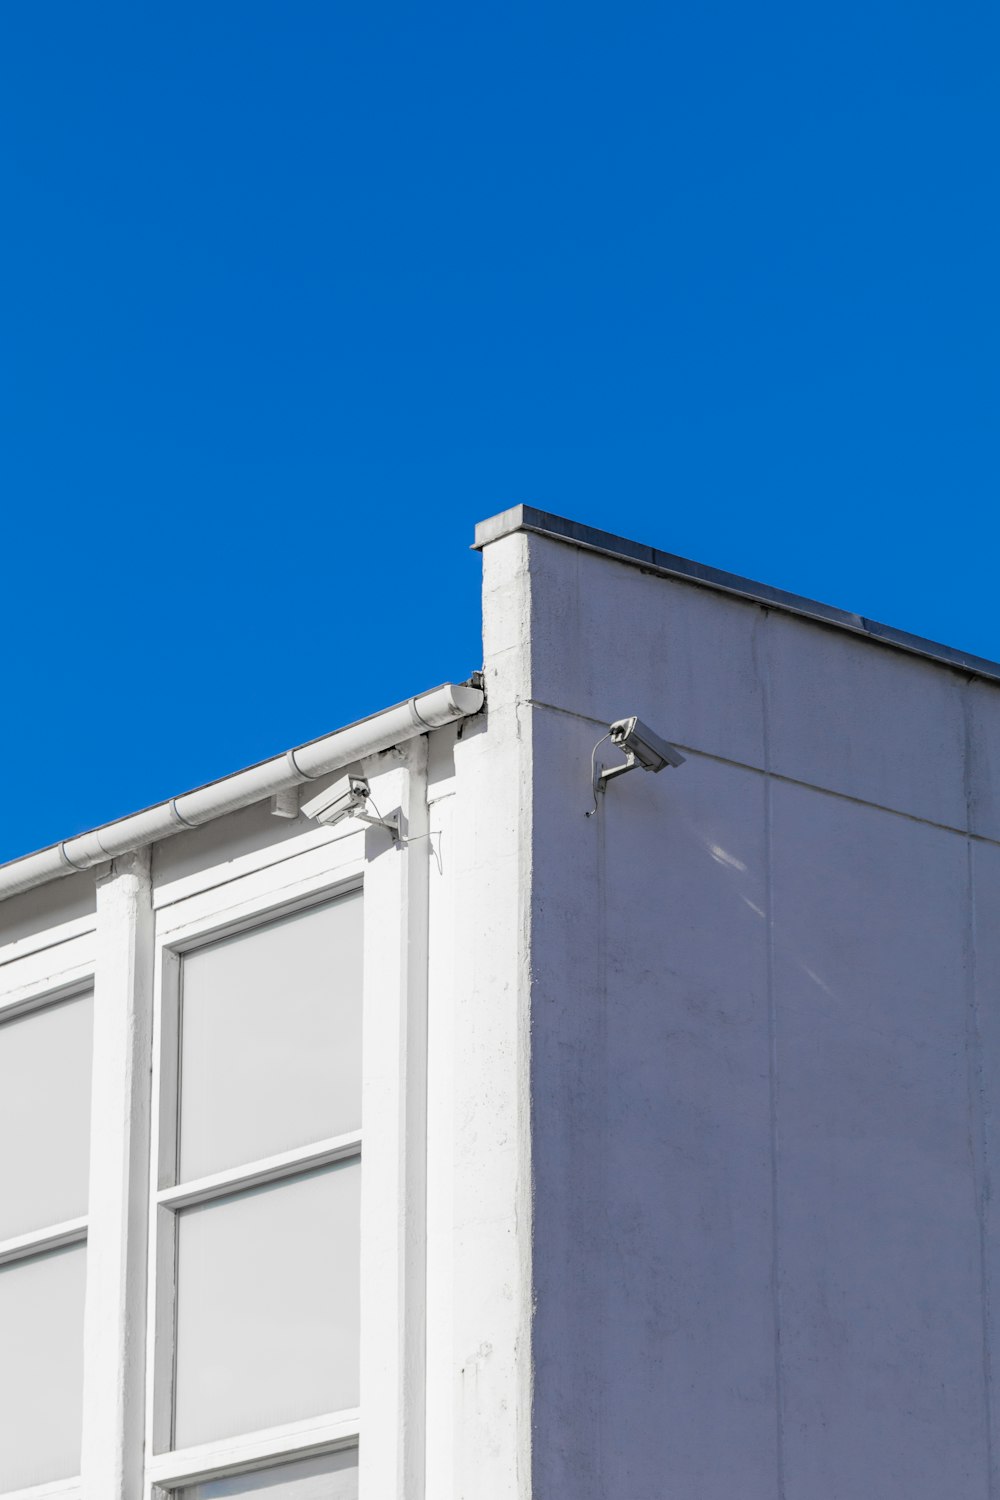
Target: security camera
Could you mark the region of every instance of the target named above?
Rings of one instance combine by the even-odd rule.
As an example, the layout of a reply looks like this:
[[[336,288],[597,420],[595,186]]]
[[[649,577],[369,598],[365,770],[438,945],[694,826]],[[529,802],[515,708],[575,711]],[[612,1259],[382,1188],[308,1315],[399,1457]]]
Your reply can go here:
[[[385,828],[397,843],[400,838],[400,816],[398,812],[385,817],[367,810],[371,795],[367,779],[349,773],[337,780],[326,790],[302,805],[301,810],[303,815],[327,826],[333,826],[349,818],[354,818],[374,826]]]
[[[302,805],[301,811],[304,816],[325,825],[334,825],[346,819],[357,815],[365,810],[370,794],[369,784],[363,777],[347,774],[336,781],[328,788]]]
[[[667,766],[677,767],[684,763],[685,757],[673,746],[662,739],[634,715],[611,723],[609,731],[611,741],[632,758],[629,768],[637,762],[643,769],[657,773]]]
[[[687,759],[671,744],[667,743],[634,715],[611,723],[606,737],[626,754],[624,763],[597,771],[597,753],[603,740],[594,747],[591,764],[593,785],[594,805],[586,814],[588,818],[597,814],[599,794],[605,791],[608,782],[639,767],[657,773],[667,766],[678,767]]]

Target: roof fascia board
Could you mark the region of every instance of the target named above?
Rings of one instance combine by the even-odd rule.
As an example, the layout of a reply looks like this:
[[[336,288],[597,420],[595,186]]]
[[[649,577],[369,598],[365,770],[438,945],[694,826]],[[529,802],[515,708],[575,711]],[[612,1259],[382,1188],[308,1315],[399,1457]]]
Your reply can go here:
[[[725,593],[824,624],[985,679],[1000,682],[1000,663],[952,648],[849,612],[671,554],[525,505],[518,505],[477,524],[473,549],[479,550],[505,536],[517,532],[536,534],[636,566],[645,571]]]

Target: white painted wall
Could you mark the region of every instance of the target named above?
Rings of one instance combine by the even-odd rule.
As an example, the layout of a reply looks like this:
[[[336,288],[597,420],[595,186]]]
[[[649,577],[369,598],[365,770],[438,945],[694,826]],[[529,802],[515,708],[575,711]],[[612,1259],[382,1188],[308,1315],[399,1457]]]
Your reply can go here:
[[[1000,1092],[1000,689],[918,657],[539,536],[517,532],[484,548],[490,736],[500,715],[531,774],[522,820],[517,879],[527,882],[532,1208],[533,1494],[540,1500],[868,1500],[979,1500],[995,1493],[997,1331],[991,1301],[1000,1243],[989,1200]],[[598,818],[588,820],[590,751],[612,718],[636,712],[689,756],[681,769],[630,775],[610,785]],[[512,928],[498,917],[497,942],[512,966]],[[526,1004],[508,973],[508,1019]]]
[[[990,1202],[1000,1057],[1000,688],[885,646],[527,532],[510,532],[483,549],[486,714],[365,762],[379,806],[405,808],[412,844],[393,852],[384,833],[273,818],[265,802],[159,844],[150,855],[39,887],[0,905],[0,1004],[19,1005],[96,973],[99,1010],[95,1159],[84,1485],[64,1494],[150,1500],[152,1483],[208,1471],[219,1455],[173,1463],[137,1430],[155,1374],[143,1298],[146,1176],[156,1134],[147,1117],[151,945],[325,889],[349,873],[366,884],[368,993],[365,1138],[366,1222],[362,1403],[358,1421],[230,1444],[226,1463],[248,1465],[301,1445],[362,1437],[362,1500],[751,1500],[986,1500],[996,1491],[993,1282],[1000,1256]],[[590,820],[590,751],[613,717],[637,712],[689,757],[681,769],[617,780]],[[113,1370],[133,1371],[132,1392],[115,1389]]]

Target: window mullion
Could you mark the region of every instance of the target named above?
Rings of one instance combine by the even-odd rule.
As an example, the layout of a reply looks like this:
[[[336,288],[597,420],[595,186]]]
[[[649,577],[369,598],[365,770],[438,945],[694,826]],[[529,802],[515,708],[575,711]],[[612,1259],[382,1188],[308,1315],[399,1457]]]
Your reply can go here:
[[[365,881],[365,1022],[363,1054],[364,1169],[362,1190],[361,1403],[366,1432],[360,1448],[361,1495],[367,1500],[389,1495],[418,1500],[423,1493],[424,1445],[427,974],[429,837],[426,792],[426,740],[421,737],[398,752],[400,765],[379,775],[376,800],[382,812],[401,808],[404,836],[397,847],[385,849],[381,830],[369,835],[370,856]]]
[[[148,849],[115,860],[97,882],[97,937],[95,967],[93,1105],[92,1109],[82,1452],[83,1500],[138,1500],[142,1490],[144,1375],[145,1278],[148,1186],[153,933]]]

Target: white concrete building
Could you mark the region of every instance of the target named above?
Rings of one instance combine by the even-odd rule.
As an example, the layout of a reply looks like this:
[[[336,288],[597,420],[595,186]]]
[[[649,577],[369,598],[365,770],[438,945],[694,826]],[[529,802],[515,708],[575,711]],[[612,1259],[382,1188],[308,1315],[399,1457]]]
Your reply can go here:
[[[520,506],[479,527],[484,576],[484,676],[442,688],[173,801],[0,868],[0,1493],[26,1500],[702,1500],[988,1500],[998,1493],[993,1276],[1000,1252],[990,1195],[1000,1074],[1000,667]],[[611,722],[636,714],[686,758],[660,776],[637,769],[592,795],[592,756]],[[324,823],[321,792],[341,796],[344,773],[366,778]],[[604,742],[596,770],[623,760]]]

